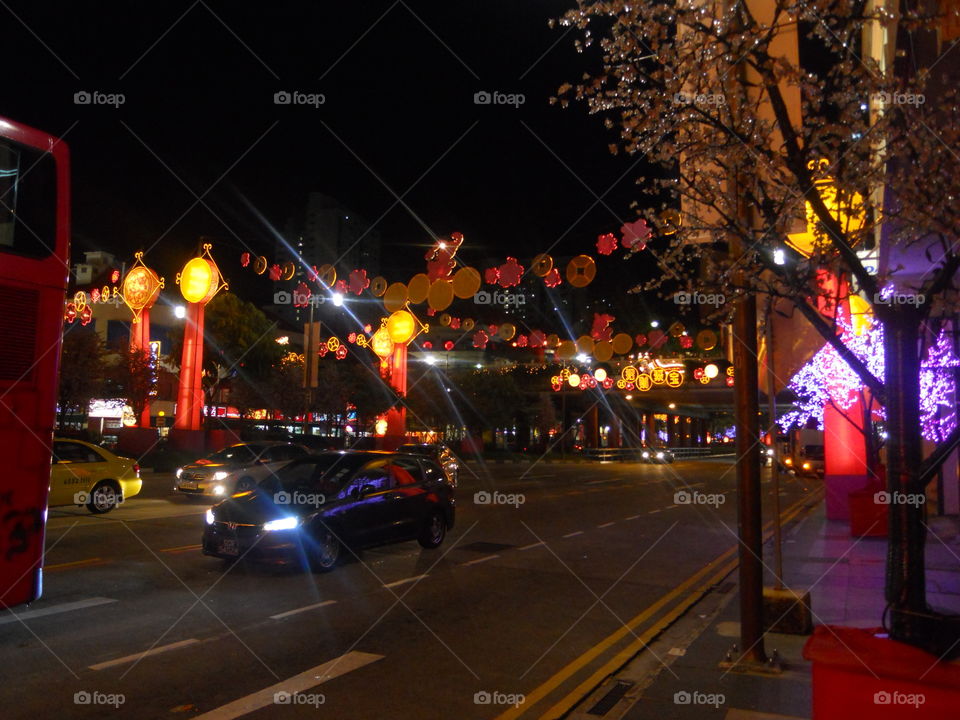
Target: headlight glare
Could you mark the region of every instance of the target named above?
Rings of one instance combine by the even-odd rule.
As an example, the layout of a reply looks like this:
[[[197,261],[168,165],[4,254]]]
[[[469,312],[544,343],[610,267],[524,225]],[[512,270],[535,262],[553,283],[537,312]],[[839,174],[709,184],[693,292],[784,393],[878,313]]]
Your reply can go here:
[[[213,524],[215,521],[214,515],[212,509],[207,509],[205,516],[207,524]]]
[[[263,530],[268,532],[273,531],[289,530],[294,529],[299,525],[299,518],[291,516],[266,522],[263,527]]]
[[[177,479],[181,478],[183,472],[183,468],[178,468],[175,473]]]
[[[220,481],[224,480],[228,477],[229,473],[225,471],[216,471],[212,477],[213,481]]]

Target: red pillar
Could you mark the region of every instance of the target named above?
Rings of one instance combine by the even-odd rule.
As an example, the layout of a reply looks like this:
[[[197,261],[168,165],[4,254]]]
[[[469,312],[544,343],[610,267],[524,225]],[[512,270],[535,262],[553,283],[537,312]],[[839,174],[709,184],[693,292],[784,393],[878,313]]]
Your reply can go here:
[[[202,380],[204,305],[200,303],[188,303],[185,321],[182,359],[174,428],[182,430],[201,430],[200,415],[204,400]]]
[[[389,357],[386,372],[390,386],[398,395],[401,399],[405,398],[407,387],[407,360],[408,350],[406,344],[396,343]],[[384,443],[386,449],[392,449],[406,441],[406,409],[402,402],[388,410],[386,414],[387,428]]]
[[[149,309],[142,309],[138,322],[136,319],[131,325],[130,342],[130,350],[143,350],[150,351],[150,330]],[[150,406],[149,401],[145,406],[142,415],[139,419],[139,426],[145,428],[149,428],[151,423]]]
[[[833,520],[846,520],[850,518],[849,493],[867,487],[869,475],[866,453],[866,440],[862,430],[863,418],[862,400],[858,397],[848,410],[841,412],[829,401],[824,408],[824,479],[826,495],[826,516]]]

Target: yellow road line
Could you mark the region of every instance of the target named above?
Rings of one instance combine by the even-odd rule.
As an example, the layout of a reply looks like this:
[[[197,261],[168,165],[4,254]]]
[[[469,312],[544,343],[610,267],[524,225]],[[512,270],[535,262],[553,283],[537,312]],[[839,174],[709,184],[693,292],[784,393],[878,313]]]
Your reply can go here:
[[[194,544],[192,545],[180,546],[171,548],[161,549],[160,552],[175,554],[198,550],[203,546],[200,544]]]
[[[635,628],[652,617],[666,605],[695,586],[696,590],[689,595],[694,599],[689,604],[700,598],[706,589],[717,582],[716,577],[722,578],[736,567],[738,561],[729,559],[738,552],[736,544],[655,602],[599,643],[569,663],[542,684],[526,695],[522,706],[509,708],[494,720],[513,720],[524,714],[538,702],[555,690],[612,646],[633,632]],[[783,523],[798,513],[804,504],[810,502],[812,495],[798,501],[781,515]],[[552,713],[566,703],[574,696],[571,692],[563,700],[552,707],[543,718],[561,717]],[[580,698],[582,694],[566,707],[565,712]],[[579,685],[575,694],[586,682]],[[705,575],[708,580],[700,582]],[[601,678],[608,676],[609,670]]]
[[[98,557],[89,559],[74,561],[49,565],[45,565],[43,569],[46,571],[54,571],[101,564],[105,564],[110,562]]]

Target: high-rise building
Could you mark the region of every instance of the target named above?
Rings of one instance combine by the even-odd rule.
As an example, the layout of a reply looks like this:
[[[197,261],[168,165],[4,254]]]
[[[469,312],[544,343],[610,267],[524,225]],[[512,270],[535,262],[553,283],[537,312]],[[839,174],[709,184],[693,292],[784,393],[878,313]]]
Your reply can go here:
[[[368,279],[379,275],[381,242],[380,234],[368,221],[333,198],[318,192],[311,192],[302,210],[289,220],[284,241],[278,241],[275,254],[276,262],[282,265],[292,260],[298,267],[295,280],[284,283],[285,290],[307,277],[307,271],[313,266],[320,267],[329,263],[336,268],[338,278],[346,280],[354,269],[366,269]],[[309,308],[297,308],[290,305],[276,308],[276,313],[291,322],[298,325],[306,321]]]

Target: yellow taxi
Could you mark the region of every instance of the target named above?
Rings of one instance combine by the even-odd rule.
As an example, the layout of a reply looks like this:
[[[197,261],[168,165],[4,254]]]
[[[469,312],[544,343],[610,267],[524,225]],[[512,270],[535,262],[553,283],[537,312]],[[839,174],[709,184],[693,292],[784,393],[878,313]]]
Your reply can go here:
[[[101,447],[79,440],[54,438],[50,490],[48,503],[50,507],[72,505],[86,506],[91,513],[106,513],[140,492],[142,484],[139,465],[135,460],[117,456]]]

